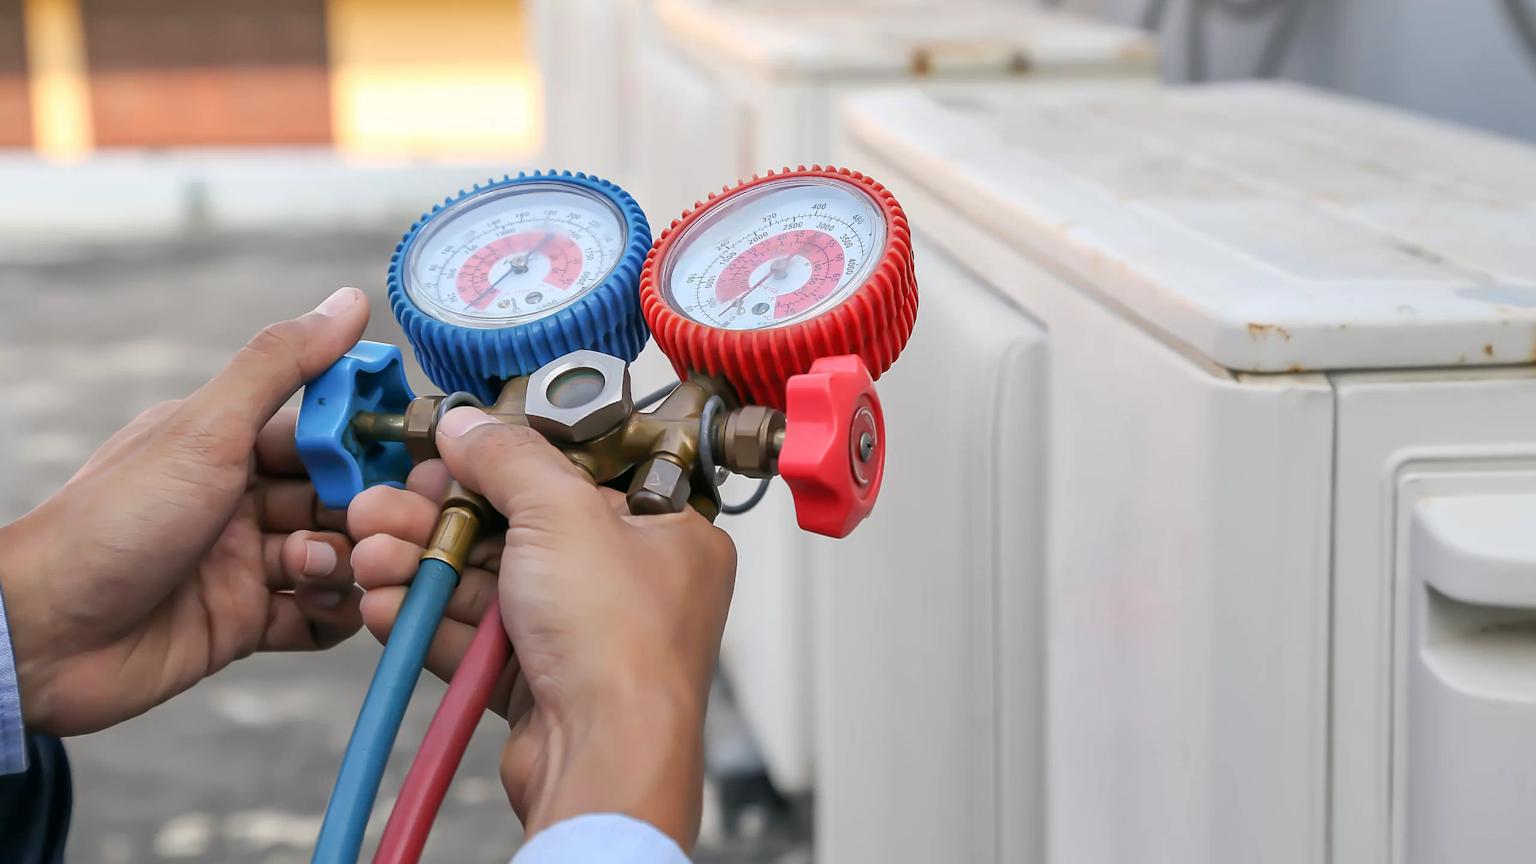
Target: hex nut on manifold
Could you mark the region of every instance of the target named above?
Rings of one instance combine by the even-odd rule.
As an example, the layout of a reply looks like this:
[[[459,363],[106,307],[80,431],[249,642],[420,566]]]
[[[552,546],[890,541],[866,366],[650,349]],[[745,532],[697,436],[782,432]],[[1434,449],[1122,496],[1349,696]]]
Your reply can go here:
[[[579,350],[568,354],[538,369],[529,379],[525,411],[530,426],[556,442],[578,444],[593,440],[621,425],[634,410],[627,364],[620,358],[590,350]]]
[[[655,515],[681,512],[688,502],[691,488],[686,472],[678,463],[664,456],[657,456],[645,463],[635,475],[627,494],[627,499],[631,513],[638,515]]]
[[[769,477],[776,473],[778,450],[775,439],[785,431],[786,419],[782,412],[762,406],[750,405],[736,410],[727,417],[720,436],[721,461],[732,470],[746,476],[760,478]]]

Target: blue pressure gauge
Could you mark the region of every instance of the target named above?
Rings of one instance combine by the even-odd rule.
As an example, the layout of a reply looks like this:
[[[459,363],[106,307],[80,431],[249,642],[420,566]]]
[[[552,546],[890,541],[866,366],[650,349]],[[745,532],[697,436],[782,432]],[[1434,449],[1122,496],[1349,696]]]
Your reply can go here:
[[[578,173],[535,172],[492,182],[444,201],[414,225],[396,248],[388,273],[389,302],[428,377],[447,392],[466,391],[487,402],[495,400],[505,379],[526,375],[570,351],[590,349],[633,361],[649,336],[638,303],[637,283],[651,240],[648,224],[636,201],[613,183]]]
[[[648,224],[635,200],[614,184],[584,174],[536,172],[489,183],[445,200],[414,225],[397,246],[387,274],[390,304],[428,377],[446,392],[466,391],[488,404],[496,399],[505,380],[523,376],[572,351],[588,348],[632,362],[649,336],[639,304],[637,283],[651,240]],[[321,501],[328,507],[343,508],[363,489],[378,484],[402,485],[412,462],[401,440],[360,437],[353,425],[362,414],[400,415],[412,399],[398,349],[391,345],[363,342],[306,387],[296,430],[296,444]]]

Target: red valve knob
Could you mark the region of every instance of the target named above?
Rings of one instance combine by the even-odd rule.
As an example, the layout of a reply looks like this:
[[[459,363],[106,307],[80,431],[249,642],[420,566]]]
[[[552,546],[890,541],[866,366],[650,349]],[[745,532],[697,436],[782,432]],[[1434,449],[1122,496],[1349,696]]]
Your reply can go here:
[[[868,368],[857,354],[816,359],[809,372],[789,377],[786,387],[787,423],[778,466],[794,497],[799,525],[805,530],[835,538],[847,536],[871,511],[881,487],[885,457],[883,411]]]

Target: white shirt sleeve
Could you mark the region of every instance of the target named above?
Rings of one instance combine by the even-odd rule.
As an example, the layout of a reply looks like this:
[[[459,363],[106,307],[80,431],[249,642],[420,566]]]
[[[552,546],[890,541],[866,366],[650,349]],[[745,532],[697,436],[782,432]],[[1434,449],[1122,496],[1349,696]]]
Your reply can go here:
[[[27,745],[23,725],[19,689],[4,605],[3,597],[0,597],[0,775],[20,773],[27,769]]]
[[[512,860],[512,864],[668,864],[688,864],[688,859],[676,842],[648,823],[617,813],[586,814],[561,821],[538,833],[521,848]]]

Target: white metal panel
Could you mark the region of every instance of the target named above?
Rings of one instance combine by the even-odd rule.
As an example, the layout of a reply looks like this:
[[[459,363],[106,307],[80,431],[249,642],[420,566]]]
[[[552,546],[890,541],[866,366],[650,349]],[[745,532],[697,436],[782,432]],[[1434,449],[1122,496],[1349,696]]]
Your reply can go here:
[[[656,0],[656,20],[690,50],[744,74],[772,77],[819,77],[839,79],[941,76],[952,74],[1004,76],[1043,72],[1121,69],[1151,70],[1157,61],[1153,40],[1141,31],[1036,8],[990,2],[906,3],[829,3],[718,4],[703,0]]]
[[[1399,570],[1409,609],[1405,646],[1406,696],[1402,701],[1404,738],[1402,764],[1398,766],[1402,846],[1397,859],[1405,864],[1453,864],[1464,861],[1504,864],[1529,861],[1536,846],[1536,821],[1529,818],[1536,792],[1536,630],[1536,472],[1452,473],[1434,471],[1403,478],[1399,515],[1410,523],[1398,548],[1406,560]]]
[[[1423,136],[1415,157],[1400,164],[1381,157],[1379,138],[1358,143],[1347,125],[1336,123],[1337,100],[1322,99],[1310,123],[1297,88],[1253,85],[1151,90],[1118,86],[992,89],[950,99],[909,92],[863,96],[843,116],[852,133],[917,176],[971,218],[1025,253],[1044,256],[1159,330],[1231,369],[1273,372],[1346,368],[1523,363],[1531,360],[1536,333],[1536,197],[1519,180],[1500,185],[1478,162],[1509,166],[1512,174],[1536,175],[1536,149],[1522,154],[1485,136],[1449,133],[1440,125],[1399,115],[1394,125],[1408,138]],[[1285,112],[1270,116],[1263,109],[1271,94]]]
[[[935,247],[917,249],[919,279],[946,299],[925,308],[906,353],[879,386],[888,424],[886,480],[876,511],[849,539],[821,544],[815,585],[821,742],[818,839],[821,860],[848,862],[1041,860],[1043,818],[1040,803],[1044,642],[1039,616],[1043,597],[1043,468],[1047,350],[1044,331]]]
[[[1446,858],[1413,858],[1406,809],[1410,795],[1423,795],[1424,765],[1408,765],[1409,741],[1436,723],[1421,703],[1409,712],[1412,578],[1407,550],[1413,506],[1403,490],[1451,474],[1480,475],[1471,480],[1440,486],[1440,492],[1466,494],[1524,491],[1507,485],[1536,470],[1536,370],[1487,370],[1477,375],[1465,371],[1339,375],[1334,380],[1338,395],[1337,475],[1335,513],[1331,783],[1333,860],[1355,864],[1410,864]],[[1526,734],[1497,741],[1515,765],[1530,757],[1536,740]],[[1461,830],[1455,821],[1422,828],[1428,832]]]
[[[653,41],[639,47],[638,74],[640,83],[635,125],[626,131],[636,152],[635,195],[650,220],[656,236],[687,207],[737,179],[741,172],[739,157],[743,148],[744,108],[727,81],[723,83],[685,57],[668,50],[665,42]]]
[[[847,160],[883,179],[903,203],[919,235],[1018,304],[1051,333],[1047,440],[1047,738],[1046,841],[1052,862],[1269,862],[1285,864],[1325,861],[1327,581],[1333,404],[1326,381],[1316,375],[1236,378],[1100,303],[1090,285],[1063,275],[1043,249],[1036,261],[994,238],[930,190],[928,172],[906,172],[855,136],[844,151]],[[844,718],[818,703],[819,759],[830,759]],[[817,779],[821,796],[856,780],[830,771]],[[926,308],[946,301],[949,284],[924,284]],[[894,736],[895,716],[864,733],[877,738]],[[862,791],[889,799],[907,792],[868,785]],[[863,671],[865,675],[902,676],[899,664]],[[1028,812],[1005,812],[998,820],[1029,820]],[[965,647],[934,642],[931,651],[956,652]],[[906,421],[892,411],[892,428]]]
[[[648,38],[651,0],[534,0],[531,6],[533,49],[542,84],[544,119],[544,155],[551,167],[595,174],[628,187],[633,174],[631,132],[636,119],[632,108],[637,95],[635,68],[637,47]]]
[[[832,161],[833,104],[847,88],[917,83],[953,94],[988,80],[1025,88],[1072,77],[1151,76],[1154,63],[1149,41],[1140,32],[1035,12],[988,8],[985,15],[951,2],[843,4],[711,4],[689,0],[657,5],[656,37],[644,46],[634,139],[639,170],[633,189],[658,232],[684,208],[722,186],[767,169]],[[787,500],[776,495],[741,525],[740,536],[767,548],[800,550],[787,562],[774,553],[743,555],[738,594],[722,660],[749,722],[759,736],[772,777],[785,791],[804,791],[810,787],[812,759],[808,744],[815,653],[808,627],[811,584],[827,576],[810,552],[818,544],[796,531]],[[878,56],[875,67],[848,61],[859,56]],[[797,741],[804,751],[788,750]]]
[[[817,572],[811,562],[820,538],[797,538],[792,500],[783,484],[776,481],[760,505],[744,516],[723,518],[720,523],[736,541],[739,561],[736,588],[722,647],[721,664],[747,725],[759,747],[769,775],[778,791],[789,794],[810,792],[814,779],[813,711],[810,670],[814,650],[810,598],[811,579]]]

